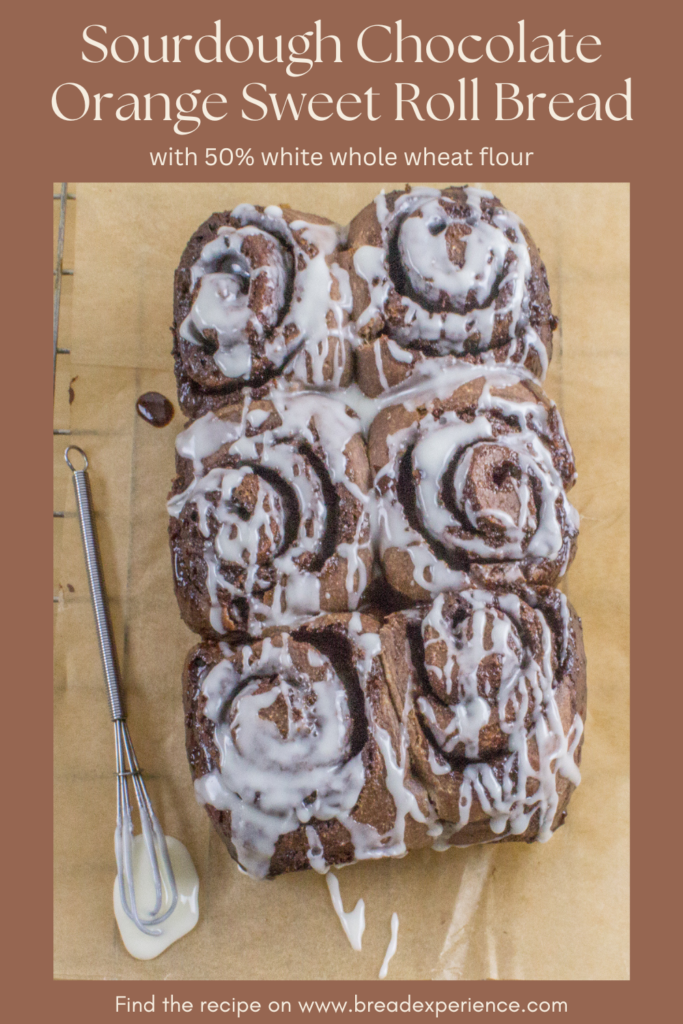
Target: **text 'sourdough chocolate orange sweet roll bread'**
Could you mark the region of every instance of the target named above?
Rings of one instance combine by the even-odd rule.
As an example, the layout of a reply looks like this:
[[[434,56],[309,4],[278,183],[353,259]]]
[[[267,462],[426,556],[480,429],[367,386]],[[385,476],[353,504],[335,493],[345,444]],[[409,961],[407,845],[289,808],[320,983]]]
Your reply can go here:
[[[563,594],[553,588],[528,589],[522,594],[472,589],[438,595],[432,602],[390,616],[381,632],[384,664],[397,712],[408,729],[412,770],[425,787],[443,828],[438,845],[463,845],[500,839],[547,840],[563,820],[569,796],[580,780],[579,765],[586,705],[585,660],[580,622]]]
[[[358,613],[322,615],[294,633],[277,632],[247,645],[202,644],[189,653],[184,678],[187,747],[197,794],[231,853],[251,876],[264,877],[311,867],[324,873],[329,866],[358,860],[405,855],[408,849],[428,845],[439,830],[422,784],[412,777],[408,765],[407,733],[395,711],[382,668],[378,620]]]
[[[574,554],[578,529],[578,515],[565,494],[576,478],[573,458],[558,411],[533,381],[510,371],[471,369],[472,380],[464,380],[458,372],[444,373],[437,384],[382,409],[371,425],[369,447],[378,503],[379,554],[390,587],[413,601],[465,583],[468,572],[481,582],[508,585],[524,580],[535,584],[553,584],[563,575]]]
[[[370,577],[372,562],[370,530],[370,472],[359,419],[341,403],[322,394],[273,389],[260,399],[245,391],[239,401],[196,419],[176,438],[177,475],[168,504],[175,585],[182,616],[190,628],[204,636],[218,638],[231,633],[259,635],[265,627],[292,626],[321,611],[343,611],[357,608]]]
[[[457,358],[471,363],[518,363],[542,379],[552,352],[552,333],[557,323],[552,313],[546,272],[537,248],[524,224],[491,193],[468,187],[437,189],[421,187],[379,196],[352,220],[342,263],[348,268],[354,297],[353,316],[360,343],[357,353],[359,385],[367,395],[376,396],[422,368],[425,361]]]
[[[348,273],[338,265],[339,234],[336,225],[324,218],[277,206],[259,207],[243,204],[230,211],[213,214],[191,237],[175,275],[174,331],[174,354],[180,405],[187,414],[195,416],[226,402],[233,393],[248,385],[259,385],[283,373],[312,385],[344,386],[350,382],[352,371],[349,319],[351,296]]]

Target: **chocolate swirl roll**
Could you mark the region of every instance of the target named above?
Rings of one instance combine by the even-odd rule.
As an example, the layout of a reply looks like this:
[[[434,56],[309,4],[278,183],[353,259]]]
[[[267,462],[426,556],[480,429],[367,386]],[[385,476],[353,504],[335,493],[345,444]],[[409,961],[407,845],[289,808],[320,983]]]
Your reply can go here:
[[[438,595],[433,602],[390,616],[381,632],[384,664],[397,711],[408,728],[412,769],[425,788],[444,827],[435,846],[464,845],[497,839],[546,841],[564,819],[568,799],[580,780],[579,765],[586,705],[585,660],[580,623],[563,594],[551,588],[527,589],[522,597],[512,593],[472,589]]]
[[[177,437],[177,474],[168,503],[176,594],[183,619],[190,628],[204,636],[216,638],[233,633],[259,634],[267,627],[290,625],[318,612],[356,609],[366,586],[372,562],[370,543],[370,480],[367,456],[358,418],[339,401],[313,392],[288,392],[273,388],[265,398],[243,393],[240,401],[202,416]]]
[[[259,386],[282,372],[312,385],[346,386],[351,380],[352,366],[348,319],[352,300],[347,272],[337,262],[339,239],[336,226],[325,218],[275,206],[259,207],[243,203],[231,211],[213,214],[191,237],[175,275],[174,344],[175,367],[180,405],[188,415],[196,416],[225,403],[227,396],[247,386]]]
[[[552,585],[563,575],[575,552],[579,518],[565,494],[576,478],[573,458],[558,411],[535,383],[520,375],[501,370],[481,371],[465,368],[444,376],[438,388],[411,393],[404,401],[381,409],[370,429],[369,449],[378,503],[380,557],[389,585],[410,600],[419,600],[437,592],[466,585],[467,574],[486,585],[508,585],[525,581],[538,585]]]
[[[408,847],[428,845],[430,808],[422,787],[407,775],[407,741],[393,707],[380,661],[379,625],[372,617],[353,614],[320,616],[293,634],[276,632],[247,646],[204,643],[190,652],[183,675],[187,748],[196,792],[233,857],[254,877],[264,877],[311,867],[323,873],[333,864],[405,854]]]
[[[493,194],[468,187],[450,187],[443,190],[422,187],[379,196],[350,223],[348,249],[342,259],[350,271],[354,300],[353,315],[361,342],[357,355],[359,384],[372,397],[399,383],[431,360],[456,358],[475,363],[520,363],[537,376],[543,377],[552,353],[552,334],[557,322],[552,315],[546,271],[534,241],[517,216],[507,210]]]

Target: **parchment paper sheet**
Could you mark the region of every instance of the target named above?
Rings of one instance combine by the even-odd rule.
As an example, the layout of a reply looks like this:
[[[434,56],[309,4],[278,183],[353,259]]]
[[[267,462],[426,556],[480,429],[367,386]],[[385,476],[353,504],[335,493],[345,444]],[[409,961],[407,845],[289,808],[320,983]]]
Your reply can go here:
[[[177,412],[169,428],[155,430],[134,414],[139,394],[157,389],[176,402],[170,350],[173,271],[189,235],[210,213],[243,202],[283,202],[345,223],[382,188],[404,187],[383,181],[375,184],[107,184],[69,185],[78,197],[69,210],[66,265],[76,270],[66,289],[60,341],[72,354],[60,358],[55,405],[56,426],[73,430],[71,440],[87,450],[105,574],[126,690],[131,733],[164,829],[188,846],[202,879],[198,928],[154,961],[134,962],[120,943],[113,916],[115,793],[113,744],[70,476],[62,459],[65,438],[55,438],[55,509],[68,512],[56,525],[55,814],[55,976],[62,978],[157,979],[376,979],[390,933],[391,912],[400,914],[399,944],[388,977],[412,979],[622,979],[628,976],[628,333],[629,190],[626,184],[478,184],[491,189],[527,223],[547,264],[555,313],[562,319],[545,388],[559,404],[579,465],[579,481],[571,496],[583,519],[578,553],[563,587],[583,618],[589,669],[589,706],[580,787],[572,800],[567,823],[548,844],[488,846],[444,853],[416,852],[401,860],[358,864],[340,871],[341,891],[347,910],[363,895],[368,919],[362,954],[352,951],[336,919],[324,880],[312,871],[267,883],[240,875],[194,797],[184,750],[180,676],[184,656],[196,640],[181,622],[174,599],[164,503],[173,472],[173,444],[184,418]]]

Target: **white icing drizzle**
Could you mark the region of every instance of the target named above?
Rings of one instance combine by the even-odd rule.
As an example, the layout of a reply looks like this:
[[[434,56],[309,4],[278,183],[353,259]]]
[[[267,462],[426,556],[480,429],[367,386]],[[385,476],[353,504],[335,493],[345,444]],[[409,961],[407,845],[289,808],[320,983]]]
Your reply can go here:
[[[481,200],[494,198],[491,193],[469,187],[464,190],[467,198],[467,213],[462,221],[444,209],[440,190],[417,187],[397,198],[393,212],[389,212],[384,194],[375,199],[377,217],[382,233],[383,246],[361,246],[354,255],[354,269],[367,284],[371,302],[358,319],[359,330],[376,321],[383,323],[385,305],[395,290],[389,266],[389,244],[396,245],[409,286],[416,298],[402,294],[403,319],[401,325],[392,324],[390,332],[399,345],[410,347],[416,343],[430,343],[436,355],[475,351],[494,361],[492,346],[495,324],[507,320],[507,340],[512,344],[509,358],[523,362],[531,348],[537,354],[544,376],[548,362],[546,350],[537,331],[530,324],[529,282],[532,270],[530,255],[519,218],[508,210],[495,209],[490,218],[484,216]],[[449,310],[437,313],[428,306],[448,296]],[[450,245],[453,233],[460,252],[458,263],[453,261]]]
[[[247,414],[247,421],[253,429],[258,430],[268,418],[269,414],[268,410],[258,409],[254,409]]]
[[[231,219],[241,227],[223,226],[205,247],[191,269],[192,287],[200,285],[190,312],[179,328],[182,339],[197,345],[214,332],[218,347],[211,358],[224,376],[248,381],[252,373],[253,346],[279,370],[294,355],[289,371],[294,378],[318,386],[338,387],[346,365],[346,346],[355,336],[348,317],[353,303],[348,272],[331,259],[341,243],[337,227],[298,220],[288,224],[280,207],[268,206],[263,213],[250,204],[241,204],[232,211]],[[245,254],[245,242],[257,235],[267,254],[266,262],[256,263]],[[333,351],[332,372],[325,364]],[[288,286],[292,295],[287,308]]]
[[[406,786],[406,774],[409,768],[409,739],[406,708],[400,725],[399,750],[397,755],[389,733],[378,724],[372,705],[366,699],[366,712],[370,729],[382,755],[385,767],[385,784],[395,804],[395,817],[393,827],[385,834],[380,837],[372,827],[354,822],[347,825],[354,841],[356,859],[376,859],[388,856],[402,857],[406,855],[405,830],[408,816],[431,827],[434,823],[433,812],[426,816],[420,808],[414,793]],[[381,651],[381,642],[378,633],[363,633],[361,615],[353,615],[349,624],[349,632],[355,635],[355,640],[365,653],[364,661],[359,670],[360,677],[365,680],[372,669],[373,661],[379,658]]]
[[[292,255],[279,239],[254,226],[239,228],[225,226],[218,229],[217,237],[205,245],[190,272],[193,289],[199,282],[199,290],[190,312],[180,327],[180,336],[191,343],[199,344],[208,331],[215,332],[218,347],[212,358],[216,365],[226,377],[247,379],[251,375],[252,355],[250,342],[269,340],[267,355],[278,366],[288,355],[283,331],[274,332],[285,301],[287,282],[292,273]],[[242,253],[245,239],[259,237],[267,247],[269,262],[254,268]],[[255,312],[255,293],[267,298]]]
[[[326,395],[311,391],[289,392],[272,387],[268,399],[281,422],[275,428],[263,430],[269,412],[251,408],[251,398],[245,394],[239,422],[222,419],[211,412],[192,423],[175,441],[178,454],[192,461],[195,476],[188,488],[168,501],[169,515],[178,517],[189,501],[197,507],[199,532],[205,537],[206,586],[211,605],[210,618],[214,630],[224,634],[219,588],[232,597],[250,597],[250,631],[257,635],[268,625],[292,625],[322,609],[319,573],[305,570],[302,559],[318,552],[325,533],[328,513],[323,484],[300,445],[320,443],[326,457],[326,466],[332,486],[342,486],[360,505],[353,540],[337,542],[333,555],[346,567],[345,582],[348,608],[355,609],[366,586],[371,555],[370,518],[372,499],[348,474],[347,449],[360,428],[360,421],[341,404]],[[287,514],[279,488],[267,478],[269,472],[285,483],[295,497],[300,516],[296,537],[286,546]],[[203,460],[226,446],[228,456],[240,461],[239,467],[204,470]],[[243,582],[238,585],[229,580],[221,566],[231,564],[245,569]],[[238,499],[246,481],[252,488],[248,518]],[[247,425],[261,431],[248,437]],[[273,600],[264,600],[268,592]]]
[[[323,846],[314,827],[310,826],[306,826],[306,836],[308,844],[307,854],[307,858],[313,870],[321,874],[326,874],[329,870],[329,866],[325,859]]]
[[[494,618],[491,648],[484,648],[484,633],[490,617],[483,608],[476,608],[471,618],[471,637],[467,634],[461,622],[452,632],[443,618],[444,595],[438,595],[423,622],[423,635],[426,627],[430,627],[438,634],[436,639],[425,639],[425,651],[429,662],[429,647],[435,643],[446,644],[446,663],[443,669],[432,663],[427,664],[429,675],[438,677],[449,697],[453,688],[453,676],[457,671],[457,692],[460,699],[452,706],[453,716],[445,731],[439,726],[430,704],[422,697],[418,702],[420,709],[429,720],[435,739],[444,753],[452,753],[459,743],[463,744],[466,756],[472,758],[478,757],[479,733],[489,722],[490,710],[488,701],[478,693],[478,670],[483,658],[490,654],[498,654],[502,661],[504,674],[511,671],[512,654],[507,643],[509,630],[501,620]]]
[[[389,338],[387,340],[387,346],[392,357],[397,361],[406,364],[412,363],[414,357],[412,353],[399,345],[393,339]]]
[[[338,878],[332,871],[326,875],[326,881],[334,909],[339,919],[347,939],[354,950],[361,951],[362,947],[362,938],[365,928],[365,904],[362,898],[358,900],[353,911],[344,912],[340,891]]]
[[[335,263],[330,267],[323,257],[335,250],[333,246],[325,248],[320,247],[320,253],[297,275],[294,302],[294,322],[306,341],[292,362],[291,373],[294,378],[317,386],[338,387],[346,366],[345,342],[353,342],[356,334],[347,319],[353,304],[348,272]],[[331,374],[325,372],[325,366],[335,340],[333,370]],[[334,278],[340,298],[333,300],[330,296]],[[317,235],[310,239],[318,246]],[[304,222],[297,222],[291,227],[302,226]],[[337,244],[336,234],[333,241]]]
[[[458,825],[453,823],[444,823],[443,832],[435,841],[432,845],[431,849],[440,853],[450,851],[454,848],[451,840],[458,830]],[[490,845],[501,841],[505,838],[504,835],[492,836],[486,839],[478,839],[473,843],[457,843],[458,849],[465,849],[474,846]]]
[[[434,398],[445,399],[460,386],[470,381],[483,377],[490,379],[495,387],[506,387],[515,385],[522,381],[533,381],[534,377],[527,369],[520,365],[483,367],[461,361],[452,356],[439,360],[431,360],[418,364],[410,378],[374,400],[377,404],[378,410],[399,402],[409,409],[414,409]]]
[[[398,914],[394,911],[391,918],[391,936],[378,977],[381,981],[386,978],[389,964],[396,952],[397,948],[399,921]]]
[[[310,670],[304,678],[291,660],[289,635],[281,634],[279,647],[270,636],[259,642],[260,648],[243,647],[240,670],[228,645],[221,645],[226,658],[208,672],[202,682],[206,717],[215,723],[215,743],[219,753],[220,766],[194,782],[198,801],[231,812],[231,838],[241,864],[252,877],[265,877],[279,837],[306,825],[307,857],[314,870],[324,874],[328,869],[323,846],[311,821],[336,818],[351,835],[355,861],[406,855],[405,832],[407,816],[430,826],[430,834],[438,834],[432,809],[426,818],[406,782],[409,743],[406,714],[401,725],[398,756],[387,731],[378,724],[367,690],[368,679],[379,667],[381,644],[378,633],[364,632],[361,614],[353,613],[348,631],[360,656],[354,664],[362,692],[369,733],[374,737],[385,764],[385,784],[395,803],[395,820],[386,834],[352,816],[366,777],[362,752],[349,757],[350,716],[344,689],[329,659],[308,644],[307,660]],[[259,714],[282,697],[290,715],[287,736],[283,737],[276,725]],[[278,675],[277,686],[263,687],[258,681]],[[297,699],[297,692],[311,693],[315,696]]]
[[[432,359],[416,364],[411,377],[373,398],[364,394],[356,382],[345,388],[326,391],[326,396],[354,410],[360,420],[362,436],[367,437],[373,420],[381,409],[399,402],[407,408],[415,408],[424,402],[426,394],[431,397],[446,397],[457,387],[484,374],[482,366],[462,362],[451,356],[440,359]],[[533,376],[525,368],[514,365],[504,370],[508,374],[507,385],[517,383],[521,380],[534,380]],[[412,360],[413,354],[404,350],[400,350]]]
[[[370,398],[363,393],[357,383],[353,383],[349,387],[328,393],[330,397],[353,409],[359,418],[363,435],[367,437],[370,426],[380,407],[376,399]]]
[[[581,777],[574,758],[584,728],[577,714],[565,736],[553,688],[552,635],[541,612],[528,606],[528,613],[536,616],[541,644],[539,655],[521,651],[516,631],[522,605],[516,594],[493,595],[481,590],[464,590],[457,599],[469,607],[469,624],[452,633],[444,611],[445,595],[439,595],[424,620],[426,667],[434,686],[457,699],[448,703],[453,719],[439,730],[427,700],[418,697],[417,709],[427,718],[435,741],[446,754],[461,742],[469,758],[477,758],[479,731],[488,723],[491,706],[496,706],[500,730],[506,737],[507,748],[494,763],[474,760],[463,770],[459,822],[444,826],[431,807],[424,814],[407,783],[409,738],[407,724],[414,698],[409,687],[401,716],[398,753],[387,731],[378,724],[366,683],[377,668],[382,646],[377,632],[365,632],[360,612],[351,614],[348,629],[361,656],[355,662],[369,729],[384,759],[386,787],[395,803],[395,821],[385,835],[352,817],[365,779],[362,753],[348,757],[349,711],[344,690],[329,660],[317,648],[306,648],[306,680],[293,663],[287,635],[260,641],[257,649],[245,644],[238,659],[222,644],[226,659],[208,672],[202,684],[206,716],[216,723],[215,738],[221,765],[195,783],[198,799],[231,813],[231,837],[242,865],[254,877],[266,876],[279,836],[305,826],[308,863],[321,874],[328,871],[323,845],[310,821],[336,819],[350,832],[356,861],[404,855],[407,816],[426,824],[438,850],[445,848],[453,834],[468,823],[474,796],[489,817],[493,838],[525,832],[534,814],[539,813],[538,841],[548,840],[558,804],[556,777],[558,773],[577,785]],[[486,709],[478,689],[478,668],[489,655],[496,655],[501,669],[498,693],[488,695]],[[286,737],[261,715],[277,699],[285,702],[289,725]],[[446,643],[446,663],[441,669],[429,653],[431,643]],[[444,757],[434,748],[428,760],[436,774],[444,774]],[[567,634],[570,614],[563,594],[559,596],[559,616]],[[259,681],[275,677],[277,685],[261,686]],[[315,699],[296,696],[303,686]],[[567,635],[561,638],[561,651],[567,651]]]
[[[437,755],[431,746],[428,749],[428,760],[431,771],[436,775],[447,774],[451,769],[449,763],[442,759],[438,759]],[[441,836],[443,829],[443,823],[436,835]]]
[[[415,425],[397,431],[387,438],[388,460],[375,476],[379,549],[382,557],[389,548],[407,549],[413,562],[415,583],[430,593],[459,588],[466,582],[465,575],[437,556],[422,534],[410,525],[398,495],[398,474],[402,453],[413,444],[412,465],[417,478],[414,495],[422,521],[429,535],[450,550],[466,552],[471,558],[512,562],[528,557],[555,560],[564,553],[561,573],[566,570],[571,549],[570,541],[578,532],[580,517],[567,498],[562,479],[543,440],[549,434],[548,409],[540,403],[511,401],[491,393],[493,388],[505,388],[526,378],[518,372],[477,367],[445,374],[443,383],[418,390],[414,384],[398,395],[409,409],[451,392],[468,379],[485,378],[473,421],[462,420],[454,410],[436,416],[430,412]],[[517,469],[506,478],[517,495],[519,507],[516,519],[501,508],[474,508],[466,493],[471,464],[480,444],[494,445]],[[495,436],[485,413],[498,410],[505,418],[517,418],[519,431]],[[466,528],[442,501],[444,478],[456,467],[449,485]],[[495,543],[482,534],[480,524],[495,522]],[[396,392],[391,403],[384,395],[384,405],[397,402]]]
[[[460,817],[451,834],[467,825],[475,795],[490,820],[491,831],[497,835],[525,833],[535,812],[539,814],[538,842],[548,841],[558,805],[557,773],[578,786],[581,775],[574,758],[584,727],[577,713],[565,735],[555,695],[551,630],[541,612],[528,606],[528,613],[535,615],[542,648],[538,657],[520,642],[517,625],[521,620],[521,600],[513,593],[494,595],[482,590],[463,590],[457,600],[470,608],[468,618],[454,630],[443,614],[446,595],[438,595],[423,622],[423,636],[429,628],[438,635],[425,639],[427,670],[432,679],[450,695],[453,678],[457,676],[457,701],[447,707],[453,713],[449,726],[439,728],[430,702],[422,696],[417,702],[441,751],[452,752],[457,742],[464,743],[466,757],[475,759],[464,768],[460,794]],[[501,732],[507,737],[507,751],[493,762],[478,761],[478,733],[489,721],[490,709],[495,703]],[[478,673],[484,658],[496,654],[501,673],[498,693],[480,696]],[[448,653],[443,671],[433,664],[428,652],[430,644],[445,644]],[[560,650],[567,652],[569,613],[565,596],[559,593],[563,633]],[[444,835],[436,848],[444,848],[449,835]],[[489,627],[486,643],[483,633],[487,618]],[[437,751],[436,764],[442,763]],[[532,725],[526,724],[530,713]]]
[[[220,418],[212,412],[194,421],[176,437],[175,448],[180,456],[191,461],[196,475],[201,475],[203,471],[202,461],[219,450],[224,445],[237,440],[243,432],[246,418],[249,411],[249,401],[244,404],[241,422]],[[170,515],[178,515],[184,502],[179,495],[169,501],[168,510]]]
[[[382,387],[383,391],[387,391],[389,387],[384,371],[382,359],[381,340],[377,339],[374,344],[375,363],[381,387]]]
[[[207,700],[204,714],[215,723],[214,738],[221,765],[194,782],[198,800],[231,813],[231,838],[243,867],[254,877],[265,877],[279,837],[316,818],[322,821],[337,817],[344,821],[357,802],[365,777],[361,753],[349,758],[349,712],[345,691],[329,660],[318,653],[323,665],[311,668],[310,675],[303,677],[290,656],[288,634],[281,634],[281,646],[276,646],[270,637],[260,642],[260,653],[247,645],[242,650],[243,669],[240,673],[233,660],[222,660],[203,679],[202,692]],[[287,731],[284,737],[276,724],[261,714],[277,700],[283,701],[287,711]],[[322,844],[308,832],[311,864],[324,871]],[[260,681],[277,677],[274,684],[264,687]]]

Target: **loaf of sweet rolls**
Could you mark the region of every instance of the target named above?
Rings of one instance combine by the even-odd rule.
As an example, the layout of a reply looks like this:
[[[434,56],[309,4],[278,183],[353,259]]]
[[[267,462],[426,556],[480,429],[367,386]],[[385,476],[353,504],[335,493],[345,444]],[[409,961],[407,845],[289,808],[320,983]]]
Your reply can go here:
[[[204,643],[190,651],[183,674],[187,747],[196,792],[233,857],[253,877],[267,877],[311,867],[324,872],[330,865],[404,854],[408,849],[430,844],[436,831],[425,791],[408,769],[407,737],[392,703],[380,659],[379,623],[370,616],[357,613],[321,615],[293,633],[277,632],[247,645]]]
[[[526,581],[538,585],[552,585],[564,574],[575,552],[579,517],[565,494],[575,480],[574,460],[557,408],[530,378],[504,370],[486,370],[474,367],[443,374],[438,385],[407,394],[402,401],[381,408],[370,428],[369,449],[378,503],[379,553],[387,581],[394,590],[412,601],[465,585],[468,575],[484,585],[507,586]]]
[[[281,373],[313,385],[347,386],[352,373],[349,319],[351,296],[347,271],[338,265],[339,235],[336,225],[322,217],[276,206],[260,207],[242,203],[231,211],[213,214],[191,237],[175,274],[173,335],[176,377],[181,408],[192,417],[221,405],[242,387],[260,385]]]
[[[342,263],[349,271],[354,300],[353,317],[359,341],[357,354],[358,380],[363,391],[373,397],[404,380],[435,359],[485,364],[502,363],[520,364],[542,379],[552,352],[552,333],[557,323],[552,314],[546,272],[535,243],[518,217],[507,210],[493,194],[469,187],[451,187],[441,190],[422,187],[382,194],[352,220]]]
[[[369,579],[372,562],[370,530],[370,478],[368,460],[358,417],[340,402],[321,394],[272,389],[263,398],[244,391],[239,400],[192,422],[176,439],[177,473],[168,503],[170,539],[177,598],[182,616],[189,627],[204,637],[217,639],[228,634],[260,635],[265,627],[293,625],[321,611],[343,611],[356,609]]]
[[[383,661],[396,710],[408,730],[411,770],[426,789],[443,829],[436,846],[464,845],[495,840],[546,840],[563,821],[569,796],[580,780],[579,766],[586,705],[585,660],[580,623],[564,595],[553,588],[526,589],[522,594],[475,589],[439,594],[433,601],[390,616],[381,630]]]
[[[579,618],[556,587],[575,555],[580,517],[567,498],[577,473],[559,412],[540,387],[551,353],[554,327],[545,268],[525,226],[490,193],[456,186],[443,189],[418,188],[381,195],[342,231],[325,218],[284,208],[243,205],[208,219],[191,238],[175,276],[174,349],[180,404],[191,419],[176,440],[176,475],[167,506],[176,597],[185,623],[203,639],[187,658],[184,674],[186,740],[196,793],[234,859],[254,878],[400,855],[417,848],[548,839],[564,818],[579,772],[586,702],[585,659]]]

